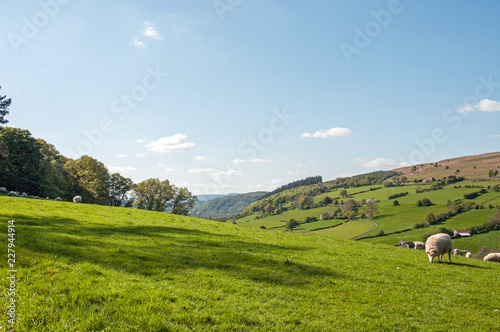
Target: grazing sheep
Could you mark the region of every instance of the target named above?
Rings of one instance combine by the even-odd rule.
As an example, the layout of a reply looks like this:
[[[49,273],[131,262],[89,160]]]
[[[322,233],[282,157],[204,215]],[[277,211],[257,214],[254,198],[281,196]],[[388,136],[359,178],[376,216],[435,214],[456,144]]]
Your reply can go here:
[[[76,203],[82,203],[82,197],[80,196],[76,196],[73,198],[73,202]]]
[[[484,257],[484,261],[500,262],[500,253],[490,253]]]
[[[417,249],[420,250],[424,250],[425,248],[425,243],[417,241],[414,242],[415,247],[416,251]]]
[[[7,193],[7,191],[6,187],[0,187],[0,192],[3,193]]]
[[[28,197],[28,196],[24,191],[21,195],[20,193],[20,197]]]
[[[19,196],[19,192],[14,191],[10,191],[8,194],[8,196],[12,196],[16,197]]]
[[[441,262],[443,254],[448,253],[449,257],[449,263],[451,263],[452,241],[451,237],[447,234],[443,233],[439,233],[431,236],[427,239],[425,246],[430,262],[433,262],[434,257],[438,256],[438,261]]]
[[[467,252],[466,257],[468,258],[472,258],[472,254],[469,252]]]
[[[452,250],[453,254],[453,255],[458,256],[456,255],[462,256],[466,255],[468,251],[466,250],[454,249]]]
[[[55,201],[61,201],[63,200],[59,197],[57,197],[56,196]]]

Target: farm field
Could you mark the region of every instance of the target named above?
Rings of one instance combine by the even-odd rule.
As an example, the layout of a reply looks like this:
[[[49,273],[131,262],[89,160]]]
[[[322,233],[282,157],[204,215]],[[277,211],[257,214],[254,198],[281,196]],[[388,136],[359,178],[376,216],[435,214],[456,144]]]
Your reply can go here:
[[[7,248],[7,222],[14,219],[16,230],[17,299],[18,320],[13,331],[264,331],[427,330],[456,330],[495,331],[500,328],[498,301],[500,264],[453,256],[453,264],[429,263],[425,253],[381,244],[343,240],[316,235],[264,230],[193,218],[140,210],[0,196],[0,246]],[[2,288],[1,299],[7,300],[6,288]]]
[[[309,232],[319,235],[349,239],[355,237],[376,235],[383,230],[385,234],[403,230],[411,229],[403,233],[389,235],[361,240],[376,243],[395,245],[401,240],[421,241],[423,234],[428,233],[440,227],[445,227],[451,230],[462,229],[484,223],[490,214],[496,211],[490,207],[500,206],[500,192],[489,190],[474,199],[465,201],[472,202],[485,207],[485,209],[473,210],[455,216],[435,225],[413,230],[415,224],[424,222],[425,215],[429,212],[436,214],[448,212],[448,203],[459,199],[464,200],[464,194],[470,194],[498,183],[494,181],[462,181],[457,183],[447,185],[442,189],[416,193],[417,189],[422,190],[430,189],[433,184],[429,183],[407,184],[397,187],[372,186],[347,189],[348,199],[352,198],[359,202],[365,200],[376,199],[379,213],[372,221],[377,224],[377,228],[371,227],[366,224],[348,222],[330,229],[313,230],[328,226],[327,221],[333,226],[346,221],[337,219],[325,221],[321,220],[300,225],[296,232]],[[291,218],[302,222],[308,217],[318,219],[323,212],[332,212],[335,207],[334,205],[303,210],[298,209],[290,210],[278,215],[266,216],[259,215],[259,219],[253,221],[255,214],[240,219],[235,222],[251,227],[261,227],[274,228],[275,231],[284,231],[285,221]],[[463,248],[473,252],[477,251],[484,243],[482,233],[459,241]],[[327,196],[333,199],[344,200],[339,196],[341,191],[337,189],[330,192],[324,193],[313,198],[316,203],[323,201]],[[397,206],[393,205],[394,199],[388,200],[388,196],[400,193],[409,193],[405,196],[396,198],[399,203]],[[429,206],[417,206],[417,201],[427,198],[433,203]],[[359,208],[359,212],[363,212],[363,208]]]

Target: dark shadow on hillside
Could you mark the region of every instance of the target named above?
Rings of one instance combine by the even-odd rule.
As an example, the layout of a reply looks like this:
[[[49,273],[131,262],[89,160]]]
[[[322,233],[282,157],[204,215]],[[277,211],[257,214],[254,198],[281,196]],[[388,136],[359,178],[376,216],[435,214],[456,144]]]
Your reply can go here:
[[[327,268],[294,261],[293,257],[297,257],[297,252],[305,252],[313,248],[297,245],[290,246],[264,243],[248,240],[239,235],[223,234],[165,226],[129,226],[117,227],[86,225],[78,220],[54,217],[48,218],[39,218],[27,217],[19,214],[1,217],[15,220],[18,227],[17,245],[29,251],[65,259],[70,264],[86,262],[98,265],[105,269],[151,277],[160,280],[183,271],[196,269],[221,271],[235,278],[252,280],[256,282],[289,286],[303,285],[311,282],[310,278],[344,278],[341,274]]]
[[[452,261],[451,263],[446,262],[446,264],[458,266],[468,267],[468,268],[485,269],[492,269],[488,267],[478,266],[474,265],[465,263],[455,262]]]

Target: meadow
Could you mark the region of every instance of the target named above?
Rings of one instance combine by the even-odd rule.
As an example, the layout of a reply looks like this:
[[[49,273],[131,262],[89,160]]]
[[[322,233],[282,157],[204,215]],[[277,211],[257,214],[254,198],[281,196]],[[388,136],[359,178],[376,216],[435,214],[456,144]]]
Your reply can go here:
[[[15,240],[17,278],[16,295],[18,320],[14,326],[6,325],[7,286],[0,291],[3,304],[2,330],[27,331],[337,331],[353,330],[362,331],[385,330],[416,331],[496,331],[500,330],[499,283],[500,264],[461,257],[452,257],[452,264],[429,262],[424,252],[399,248],[382,244],[352,241],[309,234],[279,232],[142,210],[0,196],[0,246],[2,250],[3,276],[7,275],[7,223],[14,219],[16,227]]]

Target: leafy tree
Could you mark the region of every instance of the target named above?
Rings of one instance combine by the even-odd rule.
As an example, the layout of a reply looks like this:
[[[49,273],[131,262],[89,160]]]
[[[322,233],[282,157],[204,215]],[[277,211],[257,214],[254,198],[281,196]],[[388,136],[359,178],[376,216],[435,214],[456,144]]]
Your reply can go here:
[[[299,226],[299,222],[292,218],[293,219],[289,219],[285,224],[285,229],[289,230],[293,230],[295,228]]]
[[[368,200],[365,206],[364,211],[366,215],[369,219],[372,219],[374,216],[379,214],[378,206],[376,202],[373,200]]]
[[[175,194],[175,190],[168,180],[161,181],[156,178],[154,179],[150,179],[143,181],[135,186],[134,190],[135,202],[134,204],[140,209],[162,212],[166,211],[170,206]]]
[[[197,197],[193,195],[187,188],[180,188],[174,187],[175,196],[171,204],[171,213],[179,215],[188,215],[193,208],[197,201]]]
[[[429,212],[424,216],[424,220],[430,225],[435,224],[437,220],[435,215],[431,212]]]
[[[8,99],[7,100],[5,94],[4,96],[0,95],[0,124],[4,124],[8,123],[8,120],[5,119],[5,116],[9,114],[9,113],[8,109],[11,103],[11,98]],[[1,87],[0,85],[0,89],[1,91]]]
[[[342,210],[344,213],[356,211],[357,209],[357,203],[354,199],[350,199],[343,203]]]
[[[79,194],[91,202],[102,204],[109,204],[109,184],[110,176],[107,169],[103,163],[91,157],[85,155],[76,160],[70,160],[64,165],[64,169],[68,172],[72,180],[72,192]]]
[[[40,151],[44,157],[41,161],[41,172],[43,179],[44,190],[40,195],[52,197],[62,197],[65,199],[70,199],[74,196],[72,192],[70,192],[70,186],[72,182],[70,175],[64,168],[65,163],[69,161],[70,159],[60,154],[54,145],[48,143],[42,139],[37,139],[37,141],[40,145]]]
[[[0,141],[2,148],[2,152],[0,156],[0,183],[10,190],[23,191],[36,195],[41,195],[42,186],[41,163],[43,156],[40,150],[40,145],[28,130],[9,127],[4,127],[0,129]]]
[[[331,197],[327,196],[322,200],[322,204],[325,206],[326,206],[333,203],[333,201]]]
[[[422,201],[422,205],[424,206],[428,206],[432,205],[432,202],[427,198],[423,198]]]
[[[347,190],[344,189],[340,191],[339,195],[344,198],[348,196],[346,195],[348,195]]]
[[[299,208],[303,210],[311,208],[311,207],[314,202],[313,198],[309,196],[304,196],[300,198],[298,204]]]
[[[356,211],[351,211],[348,216],[349,219],[352,220],[356,219],[357,213]]]
[[[134,185],[132,180],[123,176],[118,173],[114,173],[110,175],[109,186],[109,192],[111,204],[113,206],[121,206],[124,201],[128,200],[127,194],[133,189]]]

